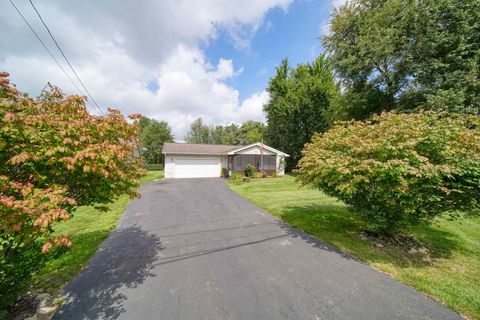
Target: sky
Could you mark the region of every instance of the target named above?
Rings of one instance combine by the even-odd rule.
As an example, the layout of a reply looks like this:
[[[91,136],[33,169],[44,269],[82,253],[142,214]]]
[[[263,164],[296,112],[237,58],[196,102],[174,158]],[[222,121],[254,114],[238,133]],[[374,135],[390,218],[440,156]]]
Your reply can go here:
[[[137,113],[169,123],[177,141],[182,141],[192,121],[200,116],[209,125],[240,123],[247,120],[266,121],[261,107],[270,99],[266,90],[269,78],[275,74],[275,68],[285,56],[294,65],[311,61],[322,52],[320,37],[327,32],[332,8],[343,4],[342,0],[153,0],[132,1],[120,0],[46,1],[32,0],[82,81],[100,107],[105,110],[109,107],[120,109],[125,115]],[[29,29],[9,1],[0,1],[0,71],[9,71],[11,80],[20,90],[36,97],[48,81],[59,87],[67,94],[86,94],[55,46],[29,2],[25,0],[12,0],[77,85],[72,84]],[[89,110],[98,113],[90,101]]]

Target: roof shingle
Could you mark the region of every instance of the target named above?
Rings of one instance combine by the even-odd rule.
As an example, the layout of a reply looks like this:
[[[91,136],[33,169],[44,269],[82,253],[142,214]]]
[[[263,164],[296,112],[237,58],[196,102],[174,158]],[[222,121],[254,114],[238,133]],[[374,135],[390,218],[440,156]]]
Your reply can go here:
[[[167,154],[165,153],[174,154],[197,154],[220,155],[224,155],[231,151],[241,148],[243,146],[224,145],[202,144],[175,143],[164,143],[162,153]]]

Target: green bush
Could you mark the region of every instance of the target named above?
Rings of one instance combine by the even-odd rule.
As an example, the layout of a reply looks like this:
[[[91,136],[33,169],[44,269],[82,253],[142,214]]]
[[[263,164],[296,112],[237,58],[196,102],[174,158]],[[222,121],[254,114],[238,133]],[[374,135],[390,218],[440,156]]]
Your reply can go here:
[[[299,180],[304,184],[308,184],[342,200],[365,219],[372,230],[388,234],[392,234],[414,224],[431,221],[436,216],[447,214],[454,218],[461,211],[469,215],[478,215],[480,211],[479,193],[480,181],[480,117],[445,113],[425,112],[410,114],[399,114],[392,112],[373,117],[372,121],[357,121],[337,123],[333,128],[322,135],[318,134],[314,136],[311,143],[306,145],[297,171]]]
[[[245,167],[244,172],[246,177],[253,178],[256,171],[255,167],[250,164],[249,164]]]
[[[254,179],[260,179],[266,176],[264,175],[266,174],[264,174],[260,172],[255,172],[253,176]]]
[[[225,178],[229,176],[228,171],[226,168],[222,168],[221,171],[221,177]]]
[[[231,176],[231,180],[240,180],[244,178],[244,174],[243,176],[240,172],[233,172]]]
[[[164,167],[163,164],[145,164],[145,168],[150,171],[156,171],[163,170]]]
[[[48,252],[63,247],[69,247],[73,244],[66,235],[52,234],[53,226],[70,218],[77,206],[92,205],[106,205],[122,194],[137,196],[135,190],[144,171],[140,157],[135,156],[138,144],[138,115],[132,115],[125,119],[118,110],[108,109],[108,115],[96,116],[87,111],[85,98],[77,96],[64,96],[60,89],[52,87],[42,92],[41,97],[33,99],[9,84],[8,73],[0,72],[0,303],[4,303],[7,295],[16,290],[34,272]]]
[[[24,292],[29,280],[31,279],[32,274],[41,270],[49,256],[48,254],[42,254],[41,251],[42,244],[39,242],[35,242],[27,248],[15,255],[10,259],[8,259],[2,255],[0,255],[0,287],[2,290],[2,294],[0,294],[0,309],[3,308],[16,298],[18,294]]]

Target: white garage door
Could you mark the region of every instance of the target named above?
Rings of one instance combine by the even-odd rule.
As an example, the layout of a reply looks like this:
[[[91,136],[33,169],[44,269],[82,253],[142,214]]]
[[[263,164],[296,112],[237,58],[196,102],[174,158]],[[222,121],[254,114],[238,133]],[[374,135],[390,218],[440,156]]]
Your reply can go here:
[[[221,162],[220,158],[210,158],[206,159],[175,159],[175,174],[176,178],[189,178],[212,177],[220,177],[221,171]]]

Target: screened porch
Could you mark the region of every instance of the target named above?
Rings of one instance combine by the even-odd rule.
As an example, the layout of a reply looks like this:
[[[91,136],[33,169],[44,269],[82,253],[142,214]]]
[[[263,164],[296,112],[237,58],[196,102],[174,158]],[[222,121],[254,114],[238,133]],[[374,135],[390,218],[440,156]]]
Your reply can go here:
[[[231,173],[235,172],[239,172],[243,174],[245,169],[247,165],[251,165],[255,168],[257,172],[263,172],[268,175],[276,174],[276,155],[263,155],[263,161],[262,159],[262,155],[244,154],[240,154],[236,155],[232,155],[228,156],[228,169]]]

